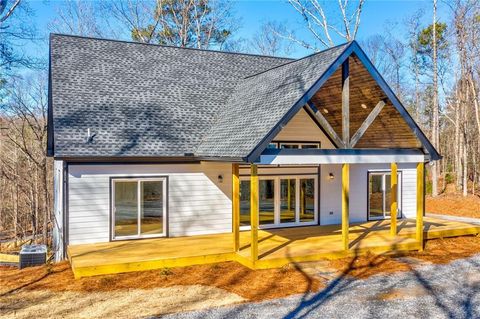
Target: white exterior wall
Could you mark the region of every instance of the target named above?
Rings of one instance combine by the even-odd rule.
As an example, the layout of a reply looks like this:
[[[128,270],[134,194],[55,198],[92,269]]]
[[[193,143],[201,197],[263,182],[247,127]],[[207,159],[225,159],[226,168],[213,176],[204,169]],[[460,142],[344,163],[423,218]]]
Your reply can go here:
[[[104,242],[110,241],[110,177],[143,176],[168,176],[168,218],[169,236],[175,236],[194,235],[210,233],[230,232],[232,227],[231,192],[231,163],[211,163],[203,162],[199,164],[173,164],[167,165],[161,164],[123,165],[80,165],[70,164],[68,170],[69,199],[68,204],[69,244]],[[223,175],[223,183],[219,182],[218,175]]]
[[[110,241],[110,177],[141,176],[168,176],[168,223],[170,236],[179,236],[226,232],[230,232],[232,227],[231,194],[231,163],[210,163],[204,162],[200,164],[142,165],[74,165],[70,164],[68,172],[69,196],[68,206],[69,244],[104,242]],[[319,210],[320,208],[320,223],[324,225],[341,223],[341,165],[321,165]],[[368,171],[381,171],[390,170],[390,163],[384,164],[350,164],[350,223],[367,221],[368,179]],[[398,164],[401,175],[401,210],[404,217],[416,217],[416,163]],[[301,174],[318,175],[318,167],[276,167],[259,167],[259,174],[292,175]],[[55,200],[55,208],[56,216],[61,216],[61,200]],[[249,167],[241,167],[240,175],[248,176],[250,172]],[[55,165],[56,172],[62,168],[62,162]],[[329,179],[329,172],[334,174],[334,180]],[[223,183],[218,180],[218,175],[223,175]]]
[[[321,149],[333,149],[334,147],[330,140],[326,136],[323,132],[313,120],[309,116],[304,109],[300,109],[300,110],[287,124],[277,135],[273,140],[276,141],[298,141],[321,142]]]
[[[350,218],[350,222],[362,222],[367,220],[368,206],[368,171],[390,171],[390,163],[385,164],[350,164],[350,205],[349,210]],[[321,174],[321,190],[320,209],[321,213],[320,218],[321,224],[337,224],[341,223],[341,169],[342,165],[322,165]],[[403,163],[398,165],[398,171],[401,172],[401,181],[400,185],[401,191],[401,204],[399,208],[402,212],[402,216],[414,218],[416,215],[416,163]],[[330,172],[334,174],[334,179],[330,181],[329,176]]]
[[[54,250],[55,261],[59,261],[63,259],[64,250],[63,243],[63,220],[64,216],[63,211],[63,198],[64,194],[63,189],[63,161],[54,160],[54,173],[53,177],[54,189],[54,218],[53,237],[53,241],[52,245]]]

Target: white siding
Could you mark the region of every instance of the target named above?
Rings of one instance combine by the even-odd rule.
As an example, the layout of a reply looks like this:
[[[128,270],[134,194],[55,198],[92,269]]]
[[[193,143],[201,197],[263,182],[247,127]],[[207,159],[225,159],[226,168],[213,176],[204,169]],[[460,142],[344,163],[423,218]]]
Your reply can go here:
[[[64,250],[63,243],[63,178],[63,161],[54,160],[54,181],[53,179],[54,187],[54,216],[53,239],[53,246],[55,257],[55,261],[59,261],[63,259]]]
[[[341,223],[341,165],[321,165],[321,197],[320,204],[321,214],[320,219],[322,224],[336,224]],[[367,220],[368,206],[368,171],[381,170],[381,171],[390,170],[390,164],[350,164],[350,209],[349,213],[351,222],[362,222]],[[398,164],[398,169],[401,173],[401,204],[400,208],[403,216],[408,217],[415,217],[416,213],[416,163],[406,163],[402,164]],[[334,179],[330,181],[329,176],[330,171],[334,174]]]
[[[300,110],[287,124],[277,135],[274,139],[274,141],[304,141],[321,142],[321,148],[328,149],[335,148],[330,141],[314,121],[309,116],[304,109],[300,109]]]
[[[69,244],[101,242],[109,241],[110,231],[110,177],[137,176],[168,176],[168,223],[170,236],[177,236],[224,232],[231,232],[231,163],[208,163],[204,162],[200,164],[152,165],[69,165]],[[223,175],[223,182],[219,183],[218,176]]]
[[[110,231],[110,177],[133,176],[168,176],[169,183],[168,194],[168,223],[170,236],[177,236],[227,232],[231,232],[231,163],[204,163],[198,164],[157,165],[69,165],[69,240],[70,244],[101,242],[109,241]],[[341,165],[321,165],[319,212],[321,225],[341,223]],[[361,222],[367,220],[367,196],[368,192],[367,173],[374,170],[390,170],[390,164],[350,164],[350,222]],[[414,217],[416,205],[416,163],[399,164],[399,169],[402,173],[401,185],[402,193],[401,209],[404,216]],[[259,167],[259,174],[293,175],[298,174],[318,174],[318,168],[314,166],[308,167],[270,167]],[[240,175],[249,175],[249,167],[241,167]],[[329,179],[329,172],[334,174],[334,180]],[[223,175],[223,183],[218,180],[218,175]],[[60,211],[56,202],[56,213]]]

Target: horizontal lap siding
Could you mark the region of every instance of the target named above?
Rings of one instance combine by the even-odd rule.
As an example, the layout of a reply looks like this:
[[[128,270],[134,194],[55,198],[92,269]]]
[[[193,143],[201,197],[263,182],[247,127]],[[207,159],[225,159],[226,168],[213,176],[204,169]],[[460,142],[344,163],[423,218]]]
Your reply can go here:
[[[274,141],[302,141],[321,142],[321,148],[328,149],[334,148],[333,144],[330,141],[318,126],[311,118],[304,109],[301,109],[288,123],[278,134],[274,139]]]
[[[177,236],[225,232],[231,232],[231,163],[203,163],[199,164],[153,165],[69,165],[69,239],[71,244],[109,241],[110,231],[110,177],[141,176],[168,176],[169,183],[168,194],[169,233],[171,237]],[[223,183],[218,182],[218,175],[223,175]]]
[[[337,224],[341,223],[341,165],[321,165],[321,198],[320,202],[321,218],[321,224]],[[368,171],[386,171],[390,170],[390,163],[384,164],[350,164],[350,222],[362,222],[367,220],[368,206]],[[402,172],[401,188],[402,188],[401,204],[400,208],[403,216],[415,218],[416,212],[416,163],[406,163],[402,164],[398,164],[398,170]],[[333,173],[334,179],[329,179],[329,173]]]

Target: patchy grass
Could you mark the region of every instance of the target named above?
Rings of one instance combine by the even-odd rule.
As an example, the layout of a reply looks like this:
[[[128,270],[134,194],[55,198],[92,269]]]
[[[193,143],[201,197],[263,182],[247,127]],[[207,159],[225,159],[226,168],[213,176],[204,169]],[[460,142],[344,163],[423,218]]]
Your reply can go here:
[[[438,196],[434,198],[430,196],[426,196],[426,212],[431,213],[450,215],[465,217],[476,218],[480,218],[480,197],[473,195],[469,195],[464,198],[461,194],[453,193],[447,193]]]

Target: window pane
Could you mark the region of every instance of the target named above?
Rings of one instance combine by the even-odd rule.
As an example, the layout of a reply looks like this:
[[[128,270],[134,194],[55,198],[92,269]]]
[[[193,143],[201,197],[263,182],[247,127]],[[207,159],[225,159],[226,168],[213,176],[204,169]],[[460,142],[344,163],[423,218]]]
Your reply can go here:
[[[271,149],[276,149],[277,147],[277,143],[269,143],[268,147],[266,148]]]
[[[266,224],[274,224],[274,180],[259,180],[259,212],[260,210],[259,219],[259,224],[263,225]]]
[[[288,223],[295,222],[296,197],[296,189],[295,185],[296,179],[281,179],[280,184],[280,223]]]
[[[137,235],[138,233],[137,194],[137,184],[136,180],[131,182],[115,182],[114,186],[115,190],[114,199],[115,197],[115,237]]]
[[[250,181],[241,181],[240,184],[240,225],[245,226],[249,226],[250,224]]]
[[[300,179],[300,221],[303,222],[314,221],[315,207],[315,179]]]
[[[164,198],[163,189],[163,181],[140,181],[141,189],[141,195],[142,199],[141,206],[141,234],[163,234],[163,229],[164,216],[163,205]]]
[[[385,177],[385,216],[390,216],[391,200],[391,174],[386,174]]]
[[[299,149],[299,145],[297,144],[281,144],[281,148],[286,149]]]
[[[319,145],[317,144],[302,144],[301,147],[303,149],[318,149],[319,147]]]
[[[383,194],[382,183],[383,175],[377,174],[370,174],[369,183],[369,215],[371,219],[383,218]]]

